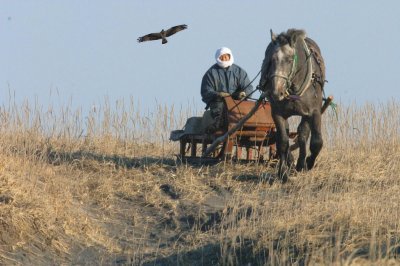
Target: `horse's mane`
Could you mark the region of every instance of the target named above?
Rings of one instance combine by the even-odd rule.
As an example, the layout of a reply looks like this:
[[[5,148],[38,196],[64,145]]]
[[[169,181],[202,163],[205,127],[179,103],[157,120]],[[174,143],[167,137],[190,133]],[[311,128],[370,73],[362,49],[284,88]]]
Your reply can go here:
[[[292,42],[290,41],[299,38],[305,39],[306,37],[306,33],[304,30],[298,29],[289,29],[285,32],[283,32],[278,35],[276,41],[280,44],[278,45],[282,46]]]

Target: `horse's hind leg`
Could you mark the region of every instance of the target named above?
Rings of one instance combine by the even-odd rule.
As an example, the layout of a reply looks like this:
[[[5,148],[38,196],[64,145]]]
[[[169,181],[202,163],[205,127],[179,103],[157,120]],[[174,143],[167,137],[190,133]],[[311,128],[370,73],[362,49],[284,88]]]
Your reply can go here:
[[[309,137],[310,133],[310,129],[309,118],[305,117],[302,117],[301,121],[297,129],[297,140],[299,148],[299,154],[296,166],[296,171],[300,171],[307,170],[306,159],[306,155],[307,149],[306,144],[307,146],[307,141]]]
[[[323,145],[323,141],[321,131],[321,113],[315,113],[312,118],[311,129],[310,151],[311,152],[310,156],[309,156],[306,161],[308,170],[312,169],[314,165],[316,159]]]

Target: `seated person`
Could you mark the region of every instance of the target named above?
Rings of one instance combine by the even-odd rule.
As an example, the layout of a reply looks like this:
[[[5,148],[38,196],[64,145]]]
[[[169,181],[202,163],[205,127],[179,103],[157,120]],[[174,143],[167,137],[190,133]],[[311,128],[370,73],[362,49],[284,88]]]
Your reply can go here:
[[[231,50],[225,47],[222,47],[216,51],[215,57],[216,63],[207,70],[202,79],[201,90],[202,101],[207,104],[206,109],[210,108],[212,118],[214,119],[214,124],[211,125],[205,130],[209,133],[213,133],[219,129],[223,129],[226,125],[223,116],[224,106],[223,97],[231,96],[235,99],[242,99],[251,93],[252,89],[247,73],[242,68],[235,64],[233,64],[234,60]]]

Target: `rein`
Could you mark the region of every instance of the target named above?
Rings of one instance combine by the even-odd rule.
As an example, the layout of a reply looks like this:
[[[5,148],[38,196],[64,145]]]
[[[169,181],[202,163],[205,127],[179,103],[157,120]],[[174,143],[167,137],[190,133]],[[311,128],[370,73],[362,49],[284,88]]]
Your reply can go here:
[[[229,110],[228,110],[229,112],[233,110],[235,108],[242,102],[249,98],[255,91],[259,89],[258,86],[250,93],[248,93],[250,94],[245,96],[247,97],[243,97],[245,98],[239,100],[239,102],[238,102]],[[261,70],[260,70],[257,75],[253,78],[254,79],[250,81],[250,83],[245,86],[242,90],[244,91],[247,87],[251,85],[261,72]]]

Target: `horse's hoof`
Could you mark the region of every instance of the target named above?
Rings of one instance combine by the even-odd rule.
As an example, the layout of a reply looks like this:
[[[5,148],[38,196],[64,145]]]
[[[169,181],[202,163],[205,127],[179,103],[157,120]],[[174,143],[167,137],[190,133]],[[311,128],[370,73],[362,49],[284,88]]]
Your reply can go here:
[[[304,165],[296,165],[296,171],[298,172],[302,172],[304,169]]]
[[[274,178],[270,178],[268,181],[268,183],[271,187],[272,186],[275,180]]]
[[[280,175],[279,178],[279,179],[283,185],[284,184],[287,183],[288,179],[288,174],[286,173],[284,173]]]
[[[299,172],[307,171],[308,169],[307,163],[303,160],[303,162],[301,163],[297,163],[296,166],[296,171]]]
[[[308,157],[307,156],[306,161],[307,170],[311,170],[313,168],[315,161],[315,160],[310,157]]]

